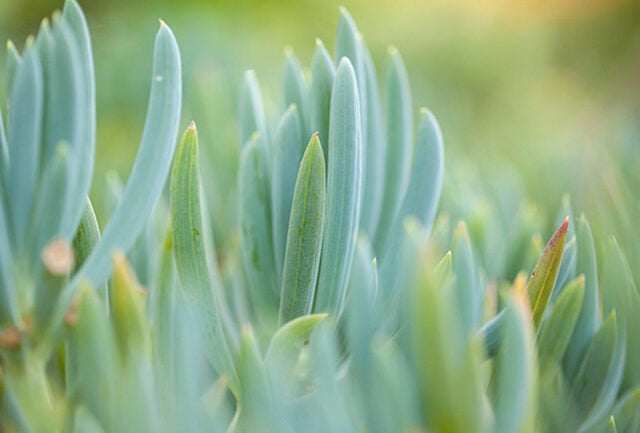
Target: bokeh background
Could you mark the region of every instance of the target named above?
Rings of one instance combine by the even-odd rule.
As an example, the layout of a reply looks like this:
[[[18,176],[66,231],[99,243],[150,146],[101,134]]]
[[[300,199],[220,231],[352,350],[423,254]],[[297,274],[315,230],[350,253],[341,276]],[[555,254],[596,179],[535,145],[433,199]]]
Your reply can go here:
[[[603,229],[624,238],[624,227],[635,229],[633,218],[615,222],[616,209],[631,207],[626,215],[640,215],[640,115],[640,2],[619,0],[489,0],[485,1],[407,0],[275,0],[183,0],[179,1],[79,0],[88,17],[94,48],[98,101],[98,157],[94,180],[94,193],[100,196],[107,170],[114,170],[125,180],[131,167],[143,125],[148,94],[153,40],[160,16],[172,27],[180,45],[184,66],[184,127],[191,118],[196,119],[203,144],[212,148],[215,168],[228,178],[234,177],[237,151],[234,117],[239,83],[244,69],[256,69],[272,117],[282,111],[281,90],[283,48],[290,45],[304,64],[309,64],[316,36],[333,47],[339,4],[348,7],[371,49],[378,71],[382,75],[387,47],[393,43],[403,54],[412,84],[415,108],[428,105],[440,120],[445,138],[447,165],[443,210],[466,217],[486,201],[512,207],[526,197],[547,226],[552,224],[563,195],[569,192],[575,213],[585,212]],[[22,47],[26,36],[36,31],[42,17],[61,7],[62,0],[0,0],[0,37]]]

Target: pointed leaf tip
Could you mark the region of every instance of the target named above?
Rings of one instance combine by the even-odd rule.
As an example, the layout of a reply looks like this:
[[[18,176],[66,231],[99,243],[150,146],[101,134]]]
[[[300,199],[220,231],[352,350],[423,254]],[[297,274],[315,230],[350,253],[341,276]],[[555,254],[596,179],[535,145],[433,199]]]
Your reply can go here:
[[[187,131],[196,131],[196,125],[195,121],[192,120],[189,125],[187,129]]]

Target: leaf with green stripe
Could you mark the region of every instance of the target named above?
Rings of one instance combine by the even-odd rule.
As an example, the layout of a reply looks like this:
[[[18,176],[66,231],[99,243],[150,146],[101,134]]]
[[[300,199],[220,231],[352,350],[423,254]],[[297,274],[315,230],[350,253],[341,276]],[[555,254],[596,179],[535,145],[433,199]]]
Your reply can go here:
[[[552,294],[562,257],[569,221],[567,217],[553,235],[547,244],[532,273],[526,288],[532,308],[532,313],[534,329],[537,331],[540,326]]]
[[[236,392],[238,388],[238,378],[224,332],[214,284],[219,284],[210,273],[203,237],[203,223],[200,196],[200,184],[198,164],[198,147],[196,125],[192,123],[185,133],[177,149],[171,177],[171,202],[173,245],[178,272],[186,299],[195,310],[206,342],[206,354],[219,374],[225,374],[230,380],[230,387]]]
[[[326,199],[325,219],[331,223],[325,225],[323,237],[323,249],[314,309],[316,313],[327,312],[339,314],[342,310],[356,242],[359,218],[362,183],[362,147],[360,125],[358,89],[354,70],[349,60],[343,57],[337,70],[332,93],[329,138],[329,154]]]
[[[311,310],[315,291],[322,248],[322,238],[324,225],[325,203],[325,163],[321,145],[317,134],[313,134],[303,157],[296,181],[287,238],[287,243],[284,263],[280,301],[279,320],[281,325],[297,317],[309,314]]]

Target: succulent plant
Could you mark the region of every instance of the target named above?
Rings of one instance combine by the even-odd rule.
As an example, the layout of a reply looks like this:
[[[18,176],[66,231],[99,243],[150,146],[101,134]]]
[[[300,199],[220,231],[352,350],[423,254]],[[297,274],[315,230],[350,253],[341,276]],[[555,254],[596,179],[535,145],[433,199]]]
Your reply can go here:
[[[0,430],[10,432],[286,432],[637,432],[640,428],[639,321],[640,297],[626,253],[612,237],[599,250],[586,217],[575,218],[567,197],[552,223],[558,228],[543,248],[543,216],[517,194],[476,195],[477,203],[450,186],[443,191],[445,145],[434,114],[421,108],[415,132],[412,96],[402,57],[390,48],[381,98],[375,65],[349,12],[341,9],[334,59],[319,40],[309,69],[303,69],[292,50],[285,52],[283,99],[273,125],[265,110],[255,71],[245,73],[238,104],[239,160],[236,184],[209,185],[219,168],[201,153],[196,126],[192,121],[176,147],[181,101],[180,57],[174,36],[163,22],[156,37],[149,109],[138,156],[125,188],[112,179],[110,218],[101,232],[88,195],[95,148],[95,90],[89,33],[79,6],[71,0],[28,41],[21,54],[9,43],[6,76],[8,96],[6,129],[0,119]],[[236,228],[228,233],[219,229],[206,194],[212,188],[237,190]],[[436,219],[441,193],[447,210]],[[161,194],[170,171],[168,199]]]

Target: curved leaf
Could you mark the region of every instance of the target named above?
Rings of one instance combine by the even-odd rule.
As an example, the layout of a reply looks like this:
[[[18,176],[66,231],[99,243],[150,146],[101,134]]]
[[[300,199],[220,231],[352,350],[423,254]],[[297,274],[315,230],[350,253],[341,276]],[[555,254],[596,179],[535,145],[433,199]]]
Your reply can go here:
[[[311,67],[310,100],[311,122],[311,130],[317,132],[321,141],[325,143],[323,149],[325,161],[328,161],[328,147],[329,129],[330,107],[332,88],[335,75],[335,68],[329,54],[321,41],[317,39]]]

